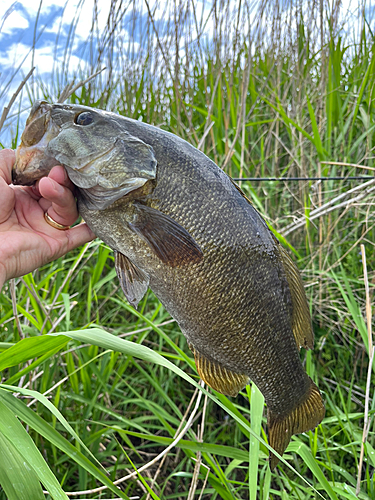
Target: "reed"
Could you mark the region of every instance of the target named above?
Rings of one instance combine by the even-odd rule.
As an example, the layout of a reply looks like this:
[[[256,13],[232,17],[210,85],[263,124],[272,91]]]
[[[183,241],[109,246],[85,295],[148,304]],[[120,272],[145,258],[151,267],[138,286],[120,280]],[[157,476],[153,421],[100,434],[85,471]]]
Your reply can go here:
[[[150,291],[136,311],[126,303],[115,276],[112,252],[98,240],[25,277],[5,286],[0,298],[0,367],[3,371],[0,387],[0,446],[4,458],[0,463],[0,499],[60,498],[221,499],[374,499],[375,444],[373,422],[375,400],[370,383],[372,352],[366,319],[375,284],[373,184],[343,179],[350,176],[372,174],[374,166],[375,128],[374,110],[375,66],[373,10],[364,2],[347,14],[339,2],[264,1],[162,2],[113,0],[105,24],[94,5],[90,30],[78,45],[79,8],[72,22],[63,48],[61,30],[56,39],[56,62],[49,75],[40,75],[36,57],[34,79],[26,82],[0,132],[2,146],[16,146],[25,110],[36,97],[55,102],[70,81],[80,81],[105,67],[104,71],[70,96],[72,102],[106,109],[165,128],[197,146],[234,177],[343,177],[342,181],[327,181],[240,183],[242,188],[282,242],[287,244],[302,272],[310,303],[316,339],[314,351],[304,354],[307,371],[323,392],[327,410],[323,423],[314,431],[294,437],[277,471],[269,472],[263,400],[254,386],[232,399],[209,390],[193,415],[198,381],[192,356],[178,327]],[[84,62],[75,70],[71,64],[79,46]],[[359,245],[366,247],[367,272],[365,281]],[[0,99],[11,82],[0,78]],[[43,25],[35,24],[35,51]],[[154,461],[179,436],[166,456]]]

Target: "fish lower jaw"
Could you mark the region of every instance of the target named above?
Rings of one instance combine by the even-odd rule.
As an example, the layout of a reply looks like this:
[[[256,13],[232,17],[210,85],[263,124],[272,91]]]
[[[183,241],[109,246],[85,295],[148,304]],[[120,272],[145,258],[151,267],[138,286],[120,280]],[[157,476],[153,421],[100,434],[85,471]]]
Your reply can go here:
[[[15,185],[31,185],[48,173],[48,169],[42,168],[41,165],[41,160],[44,154],[44,148],[42,149],[37,146],[25,148],[21,144],[16,151],[16,161],[12,171],[12,183]]]
[[[29,146],[22,141],[16,152],[16,161],[12,171],[12,176],[13,184],[24,185],[31,185],[44,176],[48,174],[52,167],[56,165],[61,164],[49,154],[47,154],[47,148],[49,143],[57,134],[58,128],[49,123],[49,124],[40,141],[32,146]]]

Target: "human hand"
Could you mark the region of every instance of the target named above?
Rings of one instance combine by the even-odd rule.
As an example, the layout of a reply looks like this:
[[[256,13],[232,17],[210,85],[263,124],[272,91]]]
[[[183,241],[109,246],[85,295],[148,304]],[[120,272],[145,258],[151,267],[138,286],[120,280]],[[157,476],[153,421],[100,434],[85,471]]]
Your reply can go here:
[[[73,193],[73,185],[69,179],[63,167],[57,166],[52,169],[47,177],[42,178],[32,187],[11,186],[11,172],[15,159],[14,151],[6,149],[0,151],[0,289],[6,280],[26,274],[43,265],[62,256],[71,250],[93,239],[95,236],[85,223],[78,225],[71,229],[63,230],[56,229],[48,224],[43,216],[46,211],[57,223],[68,226],[72,224],[79,218],[75,199]]]

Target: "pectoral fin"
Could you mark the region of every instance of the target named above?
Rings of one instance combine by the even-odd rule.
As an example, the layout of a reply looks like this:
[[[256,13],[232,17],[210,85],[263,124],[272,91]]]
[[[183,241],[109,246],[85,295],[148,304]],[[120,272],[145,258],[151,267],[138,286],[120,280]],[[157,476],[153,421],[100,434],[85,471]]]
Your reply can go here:
[[[170,217],[157,210],[147,206],[134,203],[135,211],[133,220],[129,224],[130,228],[145,240],[150,247],[163,263],[173,267],[199,262],[203,258],[203,254],[199,246],[189,233],[179,224]]]
[[[228,396],[237,396],[238,392],[246,386],[249,382],[249,377],[244,374],[238,374],[221,366],[217,363],[208,359],[191,346],[190,347],[194,354],[197,370],[202,380],[213,389]]]
[[[291,293],[292,303],[292,328],[298,348],[303,347],[309,349],[313,348],[314,338],[311,321],[311,317],[303,284],[299,271],[282,245],[280,244],[278,247],[280,251],[284,268]]]
[[[134,264],[123,254],[119,252],[115,252],[115,268],[123,291],[128,301],[133,307],[137,308],[138,304],[145,294],[148,288],[149,282],[149,276]]]

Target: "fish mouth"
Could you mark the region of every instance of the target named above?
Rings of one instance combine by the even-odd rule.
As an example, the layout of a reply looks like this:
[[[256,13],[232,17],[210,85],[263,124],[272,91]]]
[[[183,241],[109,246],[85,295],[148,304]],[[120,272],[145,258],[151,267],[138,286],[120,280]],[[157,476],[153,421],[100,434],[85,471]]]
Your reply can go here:
[[[37,101],[33,106],[29,116],[27,120],[25,129],[21,137],[21,142],[16,151],[16,161],[12,170],[12,183],[15,185],[31,185],[47,174],[52,167],[60,163],[45,153],[48,145],[51,140],[58,135],[60,128],[50,118],[50,112],[53,107],[45,101]]]

